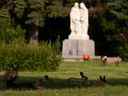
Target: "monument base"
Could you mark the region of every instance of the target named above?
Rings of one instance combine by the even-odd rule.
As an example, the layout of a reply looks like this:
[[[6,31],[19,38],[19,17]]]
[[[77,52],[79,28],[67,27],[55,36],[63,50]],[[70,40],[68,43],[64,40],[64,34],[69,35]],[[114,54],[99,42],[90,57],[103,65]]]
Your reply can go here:
[[[71,39],[67,39],[63,41],[63,45],[62,54],[63,58],[83,58],[81,57],[85,54],[91,55],[89,56],[93,57],[95,56],[95,45],[93,40],[83,40]]]
[[[74,39],[81,40],[89,40],[89,36],[87,35],[80,35],[70,34],[69,37],[69,39],[73,39],[74,41]]]

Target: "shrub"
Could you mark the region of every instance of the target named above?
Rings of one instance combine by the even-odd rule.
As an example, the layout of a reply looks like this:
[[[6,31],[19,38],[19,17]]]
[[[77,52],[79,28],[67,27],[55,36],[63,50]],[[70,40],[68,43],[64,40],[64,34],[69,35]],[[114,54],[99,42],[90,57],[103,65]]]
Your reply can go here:
[[[40,44],[26,44],[23,42],[14,42],[10,44],[0,43],[0,70],[6,70],[12,68],[17,68],[18,70],[22,70],[22,71],[26,70],[33,71],[35,70],[40,71],[51,71],[56,70],[59,65],[59,64],[61,60],[61,56],[56,52],[55,48],[52,47],[52,45],[44,42]]]
[[[119,46],[118,51],[120,55],[123,59],[123,60],[128,61],[128,44],[126,43],[123,44],[125,45],[120,47]]]

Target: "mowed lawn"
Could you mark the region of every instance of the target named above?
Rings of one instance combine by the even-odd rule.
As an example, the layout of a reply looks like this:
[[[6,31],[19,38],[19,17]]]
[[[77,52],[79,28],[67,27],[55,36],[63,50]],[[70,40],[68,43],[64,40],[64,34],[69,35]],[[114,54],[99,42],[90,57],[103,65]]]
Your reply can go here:
[[[128,96],[128,63],[122,63],[118,66],[114,65],[107,65],[105,66],[100,63],[102,62],[96,61],[91,61],[89,62],[63,62],[60,66],[57,71],[53,72],[21,72],[19,73],[19,77],[17,81],[19,84],[19,89],[16,88],[12,89],[2,89],[1,87],[0,96]],[[34,86],[30,86],[35,83],[39,78],[43,78],[44,75],[48,75],[49,76],[49,80],[44,82],[44,85],[42,89],[41,90],[37,90],[31,87],[33,87]],[[107,83],[104,84],[104,83],[99,82],[99,75],[105,75],[107,80]],[[81,72],[82,71],[88,78],[88,80],[83,82],[80,78],[79,72]],[[4,87],[4,82],[2,81],[0,83],[2,88],[3,85]],[[22,88],[20,88],[21,87],[22,85]]]

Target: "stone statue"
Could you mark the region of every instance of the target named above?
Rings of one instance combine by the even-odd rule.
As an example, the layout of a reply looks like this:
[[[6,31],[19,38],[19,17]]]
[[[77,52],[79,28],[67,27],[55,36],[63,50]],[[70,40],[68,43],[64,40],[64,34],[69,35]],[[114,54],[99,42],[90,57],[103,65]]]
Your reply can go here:
[[[81,39],[88,40],[89,38],[87,31],[88,33],[88,10],[84,4],[85,3],[80,3],[80,7],[79,8],[79,3],[78,5],[77,1],[71,9],[70,16],[70,25],[71,33],[69,37],[69,39]]]
[[[80,22],[80,14],[79,3],[78,5],[77,1],[71,9],[70,16],[70,25],[71,33],[69,38],[72,37],[70,38],[77,36],[79,33],[81,25]]]
[[[87,23],[89,23],[88,18],[88,10],[85,5],[84,3],[80,3],[80,16],[81,30],[81,35],[86,37],[84,38],[88,40],[89,39],[88,32],[88,28],[89,24]]]
[[[90,40],[88,33],[88,29],[89,25],[88,20],[89,22],[88,17],[88,10],[84,4],[84,3],[81,2],[80,4],[76,2],[72,8],[71,7],[70,18],[70,26],[71,32],[68,38],[63,41],[62,53],[62,57],[66,60],[66,59],[69,60],[69,59],[72,60],[77,60],[75,59],[81,60],[81,56],[82,57],[86,55],[90,56],[92,59],[95,55],[95,44],[93,40]]]

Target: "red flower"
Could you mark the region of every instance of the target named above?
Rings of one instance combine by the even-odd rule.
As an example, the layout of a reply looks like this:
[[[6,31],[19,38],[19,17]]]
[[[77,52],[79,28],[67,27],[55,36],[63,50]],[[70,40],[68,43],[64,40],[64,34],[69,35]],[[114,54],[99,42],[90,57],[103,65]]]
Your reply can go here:
[[[89,60],[91,59],[90,55],[86,54],[85,55],[84,53],[83,58],[84,61]]]

